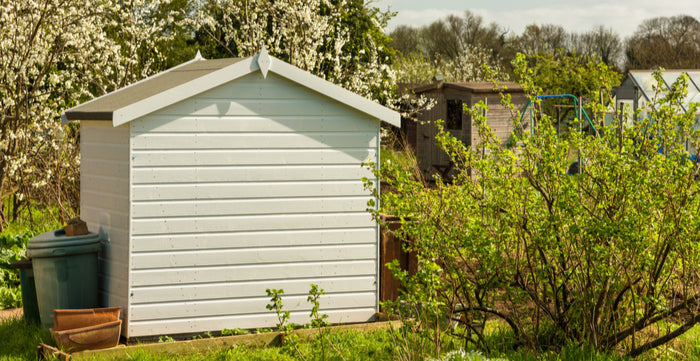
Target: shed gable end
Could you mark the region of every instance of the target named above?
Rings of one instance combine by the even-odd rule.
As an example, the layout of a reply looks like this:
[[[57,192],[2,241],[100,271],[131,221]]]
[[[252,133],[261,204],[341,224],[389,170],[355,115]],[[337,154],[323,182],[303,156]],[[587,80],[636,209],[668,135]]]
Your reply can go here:
[[[371,196],[363,187],[361,177],[374,178],[361,164],[368,159],[378,162],[379,138],[379,121],[334,100],[272,73],[265,80],[258,71],[130,122],[131,166],[131,300],[129,336],[211,331],[226,328],[252,328],[274,326],[274,314],[265,309],[265,288],[282,288],[289,297],[294,322],[307,322],[309,305],[304,302],[311,282],[327,290],[321,306],[328,310],[333,322],[356,322],[369,320],[377,308],[377,227],[365,209]]]

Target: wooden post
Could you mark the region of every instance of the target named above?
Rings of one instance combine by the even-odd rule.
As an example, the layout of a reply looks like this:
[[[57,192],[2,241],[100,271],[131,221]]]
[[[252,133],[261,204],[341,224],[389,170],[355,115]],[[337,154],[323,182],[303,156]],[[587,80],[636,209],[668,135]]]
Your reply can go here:
[[[399,217],[383,215],[381,218],[382,224],[380,231],[381,232],[380,249],[380,262],[381,266],[380,275],[380,301],[393,301],[397,299],[400,294],[401,283],[392,274],[386,265],[396,259],[400,261],[399,262],[401,269],[406,270],[412,275],[417,271],[417,258],[414,252],[406,252],[403,247],[407,240],[396,238],[393,232],[399,229],[401,225]]]

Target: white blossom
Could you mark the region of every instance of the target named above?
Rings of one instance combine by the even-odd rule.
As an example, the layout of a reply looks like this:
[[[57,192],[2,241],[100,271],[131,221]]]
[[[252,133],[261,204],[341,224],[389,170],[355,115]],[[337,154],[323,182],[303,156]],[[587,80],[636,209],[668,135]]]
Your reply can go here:
[[[14,192],[17,201],[29,200],[44,204],[57,204],[62,211],[72,213],[77,209],[77,183],[79,172],[79,146],[77,142],[78,125],[73,124],[64,129],[60,122],[60,113],[67,108],[138,80],[150,74],[153,63],[163,60],[141,50],[155,48],[156,44],[171,36],[164,33],[161,26],[150,23],[151,15],[170,0],[72,0],[68,2],[62,0],[26,1],[0,1],[0,83],[0,174],[0,193],[4,197]]]
[[[200,8],[198,19],[191,20],[214,39],[217,33],[224,33],[224,47],[234,43],[237,49],[229,49],[231,56],[250,56],[256,54],[264,44],[271,53],[283,58],[298,67],[370,99],[377,100],[390,107],[398,106],[398,99],[393,98],[393,92],[384,92],[383,90],[396,88],[396,72],[390,67],[386,66],[387,58],[381,54],[382,49],[381,44],[374,44],[374,40],[369,35],[363,39],[365,46],[355,55],[348,53],[346,46],[351,39],[350,29],[345,26],[343,20],[343,10],[349,8],[346,1],[331,2],[327,0],[289,0],[283,1],[261,0],[256,1],[234,0],[211,0],[211,4],[222,14],[216,18],[209,12],[211,8]],[[328,8],[327,13],[322,14],[319,10],[323,6]],[[376,18],[371,18],[376,27],[380,25]]]

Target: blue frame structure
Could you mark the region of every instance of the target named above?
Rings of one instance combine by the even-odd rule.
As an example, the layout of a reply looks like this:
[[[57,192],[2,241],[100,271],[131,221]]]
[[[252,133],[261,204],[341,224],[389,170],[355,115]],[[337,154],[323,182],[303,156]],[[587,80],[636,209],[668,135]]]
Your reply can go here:
[[[586,112],[579,103],[577,97],[571,94],[557,94],[553,95],[544,95],[536,96],[535,99],[569,98],[573,99],[575,108],[578,108],[579,112],[578,117],[579,121],[581,120],[581,116],[585,117],[585,118],[594,131],[597,136],[599,134],[597,129],[590,118]],[[525,110],[530,109],[530,133],[534,135],[534,127],[533,121],[534,117],[532,103],[529,99],[525,109]],[[526,112],[522,112],[520,120],[521,122]]]

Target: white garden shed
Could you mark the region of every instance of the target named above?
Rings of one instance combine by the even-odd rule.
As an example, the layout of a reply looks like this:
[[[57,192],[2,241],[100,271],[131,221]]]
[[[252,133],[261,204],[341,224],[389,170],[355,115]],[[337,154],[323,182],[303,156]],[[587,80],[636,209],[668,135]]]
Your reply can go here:
[[[134,84],[63,112],[62,121],[81,121],[81,217],[105,239],[100,268],[100,301],[103,306],[121,306],[124,314],[123,336],[127,338],[275,326],[277,317],[267,309],[266,288],[284,289],[284,307],[292,312],[291,322],[307,323],[310,305],[305,301],[312,282],[327,291],[320,308],[335,324],[370,321],[378,307],[379,229],[366,210],[370,196],[360,178],[374,176],[361,164],[367,160],[379,163],[381,121],[399,126],[400,114],[268,55],[264,48],[258,55],[247,58],[207,60],[200,57]]]

